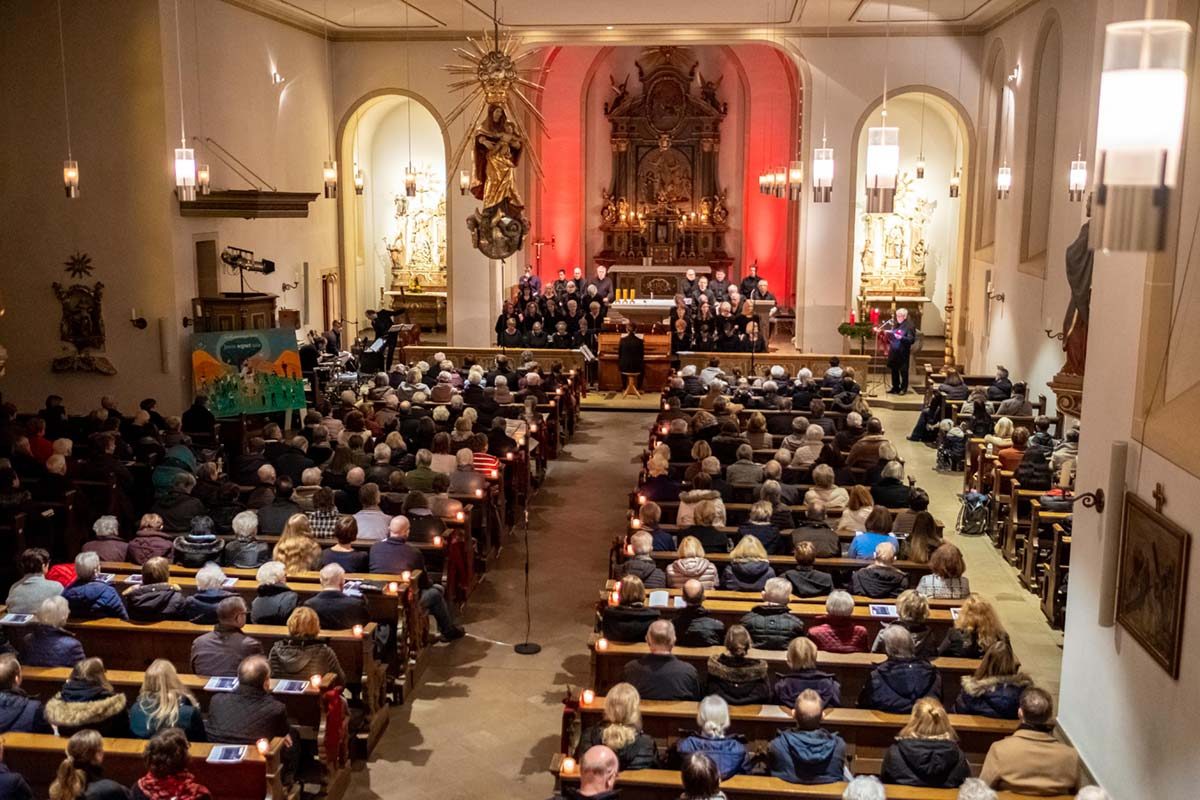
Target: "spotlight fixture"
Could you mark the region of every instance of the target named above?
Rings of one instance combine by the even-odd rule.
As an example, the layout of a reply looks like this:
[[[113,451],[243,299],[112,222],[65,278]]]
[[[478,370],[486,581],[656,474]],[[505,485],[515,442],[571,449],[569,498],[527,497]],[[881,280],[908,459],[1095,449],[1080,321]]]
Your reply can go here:
[[[899,127],[869,127],[866,166],[866,213],[892,213],[894,209],[894,201],[899,169]]]
[[[997,199],[1008,199],[1012,185],[1012,169],[1006,166],[1002,166],[998,170],[996,182],[997,194]]]

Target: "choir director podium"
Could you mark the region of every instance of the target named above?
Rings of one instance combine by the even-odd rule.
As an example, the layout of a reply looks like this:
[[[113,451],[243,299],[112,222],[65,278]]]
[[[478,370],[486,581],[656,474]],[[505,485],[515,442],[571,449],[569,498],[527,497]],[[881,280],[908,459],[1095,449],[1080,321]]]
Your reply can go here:
[[[670,369],[670,338],[668,334],[658,334],[646,333],[644,337],[644,368],[642,384],[642,391],[657,392],[662,390]],[[624,333],[603,331],[598,334],[599,382],[599,390],[620,391],[624,388],[625,383],[620,370],[618,351],[621,337]]]

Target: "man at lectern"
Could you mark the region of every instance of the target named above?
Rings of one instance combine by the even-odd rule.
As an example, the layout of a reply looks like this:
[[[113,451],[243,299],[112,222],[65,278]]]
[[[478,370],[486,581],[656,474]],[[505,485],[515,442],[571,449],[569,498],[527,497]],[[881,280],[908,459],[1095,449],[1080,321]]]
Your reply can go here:
[[[900,308],[896,310],[893,326],[886,333],[889,346],[888,357],[888,365],[891,371],[892,384],[889,394],[906,394],[908,390],[911,348],[916,339],[916,328],[908,318],[908,309]]]

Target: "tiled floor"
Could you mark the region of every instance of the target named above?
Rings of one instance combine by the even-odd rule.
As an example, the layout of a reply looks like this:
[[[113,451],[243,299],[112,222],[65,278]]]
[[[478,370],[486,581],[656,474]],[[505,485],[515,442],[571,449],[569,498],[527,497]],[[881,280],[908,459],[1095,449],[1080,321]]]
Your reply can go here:
[[[393,709],[390,727],[366,768],[356,774],[347,796],[353,800],[390,797],[447,800],[500,797],[539,798],[550,796],[553,784],[546,767],[558,748],[562,698],[568,685],[578,686],[587,679],[589,666],[585,640],[591,628],[593,602],[606,575],[608,542],[625,517],[625,497],[637,473],[637,456],[645,442],[649,414],[589,412],[563,457],[555,462],[530,514],[531,592],[534,605],[532,639],[544,647],[536,656],[516,655],[510,645],[525,638],[525,614],[522,599],[525,549],[519,535],[509,540],[496,565],[470,600],[464,618],[470,636],[454,644],[436,646],[429,655],[417,689],[405,705]],[[958,541],[966,556],[972,587],[996,601],[1026,669],[1040,682],[1057,693],[1061,637],[1046,626],[1035,599],[1019,586],[1014,573],[985,540]],[[910,412],[881,411],[882,418],[920,485],[930,490],[935,516],[944,521],[951,539],[961,477],[933,473],[933,451],[903,440],[916,416]]]

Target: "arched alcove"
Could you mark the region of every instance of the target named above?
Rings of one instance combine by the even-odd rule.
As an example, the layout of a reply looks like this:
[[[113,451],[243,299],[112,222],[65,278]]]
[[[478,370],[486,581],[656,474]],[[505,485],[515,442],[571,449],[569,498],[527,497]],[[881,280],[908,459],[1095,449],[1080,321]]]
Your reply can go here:
[[[1057,121],[1058,117],[1063,51],[1061,26],[1057,14],[1051,10],[1046,16],[1039,35],[1031,83],[1031,91],[1022,195],[1023,199],[1020,260],[1022,271],[1038,275],[1044,274],[1051,216],[1051,199],[1056,188],[1060,189],[1066,179],[1055,166],[1058,138]]]
[[[426,100],[401,90],[385,89],[363,98],[348,111],[340,127],[338,139],[340,224],[343,292],[346,319],[361,319],[363,311],[391,301],[388,291],[412,285],[414,279],[420,284],[439,327],[449,320],[451,245],[447,222],[447,140],[443,124]],[[406,174],[411,164],[416,176],[415,195],[406,192]],[[354,177],[356,169],[362,172],[365,184],[362,195],[355,192]],[[428,323],[423,326],[423,337],[429,340]]]
[[[882,97],[861,116],[855,132],[856,153],[851,172],[853,191],[849,202],[854,234],[850,253],[851,267],[847,289],[847,308],[856,307],[864,268],[864,257],[878,272],[891,257],[912,264],[914,248],[924,249],[924,296],[929,298],[922,308],[922,332],[928,336],[941,336],[945,329],[944,309],[949,285],[955,287],[955,297],[961,296],[970,186],[969,167],[972,155],[972,139],[965,112],[954,99],[930,87],[907,86],[890,93],[887,101],[888,125],[900,128],[900,176],[904,189],[897,194],[897,215],[866,215],[865,165],[868,127],[879,124]],[[888,237],[898,224],[902,229],[898,255],[887,253]],[[959,198],[949,197],[949,182],[956,169],[962,169]],[[927,218],[921,225],[903,219],[914,215],[917,198]],[[926,163],[924,179],[916,178],[916,163],[922,154]]]
[[[992,246],[995,242],[996,224],[996,175],[1003,159],[1004,129],[1006,116],[1005,57],[1003,46],[997,42],[992,51],[983,76],[981,125],[980,174],[984,177],[980,184],[979,216],[976,225],[975,250],[981,250]]]

